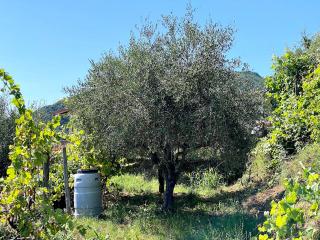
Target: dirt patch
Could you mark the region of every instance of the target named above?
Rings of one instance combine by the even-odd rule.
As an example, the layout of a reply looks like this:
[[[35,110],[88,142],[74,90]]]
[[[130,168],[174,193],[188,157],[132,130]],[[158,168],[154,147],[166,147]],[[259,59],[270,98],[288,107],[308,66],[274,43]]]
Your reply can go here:
[[[257,193],[249,197],[242,202],[242,207],[243,205],[244,209],[253,214],[263,215],[264,210],[265,211],[270,210],[270,204],[272,200],[279,200],[283,197],[284,193],[284,187],[280,185],[274,187]]]

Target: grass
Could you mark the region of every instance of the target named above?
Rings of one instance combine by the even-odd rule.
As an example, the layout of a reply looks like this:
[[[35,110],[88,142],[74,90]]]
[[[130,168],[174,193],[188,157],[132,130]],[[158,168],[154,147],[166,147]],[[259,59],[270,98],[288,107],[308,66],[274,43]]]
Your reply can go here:
[[[278,165],[275,169],[270,169],[270,163],[272,160],[270,156],[266,152],[265,147],[267,146],[265,143],[266,139],[262,139],[251,152],[252,163],[250,167],[243,176],[242,179],[243,182],[260,182],[267,185],[272,186],[278,184],[282,184],[286,178],[296,178],[303,173],[303,169],[302,165],[307,168],[313,165],[317,165],[319,167],[320,164],[318,160],[320,159],[320,143],[312,143],[308,144],[301,149],[294,155],[288,156],[280,161],[279,160]]]
[[[81,236],[78,231],[74,230],[51,239],[59,240],[84,239],[98,240],[107,239],[117,240],[127,239],[168,240],[172,239],[195,240],[201,239],[246,240],[257,234],[257,225],[261,220],[243,210],[241,206],[241,200],[250,194],[249,190],[236,185],[230,187],[224,186],[219,189],[205,189],[189,187],[183,184],[176,185],[175,194],[175,211],[171,213],[165,213],[160,210],[162,199],[158,192],[158,182],[154,179],[147,179],[140,175],[135,175],[125,174],[120,176],[116,176],[109,180],[109,192],[104,199],[105,210],[101,218],[76,218],[76,225],[83,226],[87,229],[85,236]],[[8,233],[7,229],[2,228],[0,223],[0,239],[7,239]]]
[[[245,229],[248,227],[245,223],[246,221],[250,221],[252,226],[255,221],[241,214],[236,214],[219,216],[209,215],[204,213],[182,212],[175,213],[168,216],[157,215],[151,210],[144,210],[144,213],[139,213],[135,216],[128,216],[126,222],[120,223],[116,223],[110,220],[79,219],[78,222],[82,224],[87,224],[98,233],[104,240],[107,235],[111,239],[231,239],[237,239],[241,240],[250,238],[250,233]],[[96,235],[91,229],[86,236],[86,238],[95,238]]]
[[[308,168],[312,165],[317,165],[319,168],[320,150],[320,144],[318,143],[313,143],[307,145],[302,149],[292,158],[287,161],[284,161],[283,165],[281,168],[282,170],[280,176],[280,183],[281,181],[282,183],[285,178],[295,178],[303,173],[303,169],[301,165],[301,163],[304,167]]]
[[[110,181],[112,187],[112,191],[107,197],[103,219],[87,218],[78,218],[76,223],[89,226],[85,239],[197,239],[209,239],[242,240],[249,239],[252,235],[256,234],[256,226],[259,222],[257,217],[252,216],[241,209],[240,200],[241,194],[224,192],[212,190],[211,194],[205,194],[205,192],[196,192],[192,189],[182,184],[178,185],[175,192],[175,206],[176,211],[172,213],[164,213],[160,211],[161,196],[157,193],[158,187],[156,179],[146,180],[142,175],[133,175],[125,174],[125,175],[113,177]],[[75,239],[81,239],[81,236],[75,235]]]
[[[214,195],[217,191],[217,189],[220,190],[217,186],[224,186],[219,175],[219,178],[215,172],[204,172],[200,175],[196,174],[186,174],[182,176],[184,184],[177,184],[175,187],[175,194],[196,194],[204,196],[209,196]],[[146,179],[143,175],[123,174],[124,175],[115,176],[110,179],[108,185],[115,191],[120,191],[128,193],[156,193],[158,190],[158,182],[155,178],[150,179]]]
[[[252,160],[250,167],[246,172],[242,178],[242,180],[247,181],[263,182],[270,178],[270,169],[269,171],[268,167],[270,164],[271,160],[270,156],[266,152],[265,147],[266,143],[266,139],[264,138],[259,142],[258,142],[255,148],[251,151],[250,156],[251,162]]]
[[[6,226],[2,223],[0,223],[0,240],[13,239],[17,239],[15,238],[16,236],[13,230]]]
[[[113,191],[118,191],[128,193],[156,193],[158,190],[158,181],[155,179],[147,179],[142,175],[125,174],[121,175],[112,177],[109,181],[109,184]],[[190,193],[193,191],[192,188],[186,186],[181,184],[177,184],[175,188],[175,193]]]

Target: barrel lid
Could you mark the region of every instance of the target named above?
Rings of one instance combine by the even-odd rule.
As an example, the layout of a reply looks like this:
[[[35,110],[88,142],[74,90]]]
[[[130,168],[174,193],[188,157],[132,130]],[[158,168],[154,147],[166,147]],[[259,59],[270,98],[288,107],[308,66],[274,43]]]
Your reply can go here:
[[[84,173],[82,174],[89,173],[87,174],[94,173],[98,173],[98,170],[96,169],[79,169],[78,168],[77,173]]]

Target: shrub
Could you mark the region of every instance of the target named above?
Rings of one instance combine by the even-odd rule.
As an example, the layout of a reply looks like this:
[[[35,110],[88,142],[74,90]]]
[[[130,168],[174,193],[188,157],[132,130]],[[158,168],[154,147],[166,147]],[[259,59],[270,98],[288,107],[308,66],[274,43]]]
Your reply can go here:
[[[4,85],[2,91],[8,90],[13,97],[12,102],[18,110],[19,115],[16,121],[16,131],[13,145],[10,146],[10,151],[9,156],[11,163],[7,170],[7,176],[3,182],[0,203],[0,218],[1,222],[8,223],[21,237],[33,237],[39,239],[49,239],[58,232],[71,226],[71,222],[69,217],[64,215],[61,210],[57,211],[53,209],[52,204],[55,194],[45,185],[43,176],[42,165],[49,161],[51,152],[53,145],[57,143],[59,138],[55,131],[60,124],[58,116],[46,124],[41,122],[37,123],[33,119],[31,110],[26,108],[19,86],[15,84],[14,80],[4,70],[0,69],[0,79]]]
[[[190,186],[193,189],[215,189],[220,186],[223,185],[223,178],[215,169],[211,168],[202,171],[198,171],[185,174],[187,175]]]
[[[245,173],[242,178],[242,181],[249,182],[267,182],[271,184],[276,180],[278,180],[274,177],[278,175],[274,173],[277,173],[281,171],[281,166],[282,160],[286,157],[285,151],[280,145],[276,145],[270,144],[269,138],[262,138],[260,142],[258,142],[251,152],[249,156],[249,165]]]

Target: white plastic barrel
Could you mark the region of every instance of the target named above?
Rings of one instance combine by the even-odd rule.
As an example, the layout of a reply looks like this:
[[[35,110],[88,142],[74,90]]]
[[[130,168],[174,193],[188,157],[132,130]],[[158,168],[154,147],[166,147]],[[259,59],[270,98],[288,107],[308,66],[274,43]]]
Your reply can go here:
[[[102,198],[101,193],[100,176],[97,170],[78,170],[74,177],[74,202],[75,216],[99,216],[102,211]]]

